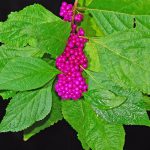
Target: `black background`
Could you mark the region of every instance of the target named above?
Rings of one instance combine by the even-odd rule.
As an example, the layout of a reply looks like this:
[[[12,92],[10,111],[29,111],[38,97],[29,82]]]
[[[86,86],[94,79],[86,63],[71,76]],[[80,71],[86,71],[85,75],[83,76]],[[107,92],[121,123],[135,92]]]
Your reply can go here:
[[[25,142],[22,139],[22,132],[18,133],[1,133],[0,136],[0,150],[51,150],[82,150],[80,143],[77,139],[76,133],[64,120],[47,129],[35,136],[30,139],[29,141]],[[40,3],[55,14],[58,15],[60,5],[62,1],[60,0],[2,0],[0,3],[0,21],[3,21],[7,19],[7,15],[12,11],[17,11],[25,7],[26,6],[36,3]],[[126,134],[126,141],[125,145],[124,150],[150,150],[150,128],[142,126],[125,126]],[[1,120],[5,112],[5,108],[6,108],[8,102],[0,100],[0,116]],[[73,0],[65,0],[68,2],[73,2]]]

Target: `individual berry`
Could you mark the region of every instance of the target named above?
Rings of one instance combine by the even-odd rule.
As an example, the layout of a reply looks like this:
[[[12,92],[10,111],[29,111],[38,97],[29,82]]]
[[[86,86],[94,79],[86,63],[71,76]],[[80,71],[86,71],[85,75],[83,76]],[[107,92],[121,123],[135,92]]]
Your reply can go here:
[[[81,28],[80,27],[77,34],[80,36],[85,36],[85,31]],[[83,38],[82,40],[84,41]],[[81,41],[81,40],[80,39],[80,41]]]

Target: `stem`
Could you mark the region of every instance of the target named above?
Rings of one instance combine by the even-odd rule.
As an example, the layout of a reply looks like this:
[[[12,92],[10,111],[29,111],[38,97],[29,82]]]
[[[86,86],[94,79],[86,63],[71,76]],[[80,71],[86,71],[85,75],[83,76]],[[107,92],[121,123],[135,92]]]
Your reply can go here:
[[[71,25],[75,24],[74,23],[74,20],[77,7],[78,3],[78,0],[75,0],[74,6],[73,9],[73,15]]]
[[[94,82],[98,84],[98,83],[94,77],[85,69],[80,65],[81,68],[92,78]]]
[[[78,36],[81,38],[88,39],[89,41],[89,37],[85,36]]]
[[[84,7],[83,7],[78,7],[77,10],[80,11],[84,11],[88,9]]]

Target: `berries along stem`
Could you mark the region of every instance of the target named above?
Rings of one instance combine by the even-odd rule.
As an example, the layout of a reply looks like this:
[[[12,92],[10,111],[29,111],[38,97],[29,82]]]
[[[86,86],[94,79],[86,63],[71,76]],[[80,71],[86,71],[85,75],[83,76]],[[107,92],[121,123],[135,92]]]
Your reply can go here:
[[[72,28],[67,44],[63,53],[56,60],[56,66],[62,73],[58,75],[58,80],[55,86],[55,89],[59,96],[64,100],[71,99],[76,100],[80,99],[83,95],[83,92],[85,92],[88,90],[88,86],[86,83],[86,81],[82,75],[82,73],[88,66],[88,62],[87,58],[84,53],[83,48],[84,50],[85,45],[88,41],[85,37],[85,33],[83,29],[81,28],[78,29],[77,26],[81,21],[83,21],[84,16],[80,13],[76,14],[76,10],[78,2],[78,0],[76,0],[74,6],[74,8],[72,4],[68,4],[65,2],[62,3],[60,10],[60,16],[64,18],[62,19],[65,21],[71,22],[71,28]]]

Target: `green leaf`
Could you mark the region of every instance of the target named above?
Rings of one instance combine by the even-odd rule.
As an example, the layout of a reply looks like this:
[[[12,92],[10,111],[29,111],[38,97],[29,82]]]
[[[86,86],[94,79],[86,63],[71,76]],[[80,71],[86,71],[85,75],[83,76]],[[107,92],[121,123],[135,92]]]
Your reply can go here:
[[[10,102],[6,110],[6,114],[0,125],[0,132],[9,132],[7,131],[15,132],[23,130],[27,128],[37,121],[41,120],[47,116],[50,113],[52,102],[51,86],[49,87],[33,91],[25,92],[21,92],[19,93],[15,96],[13,98]]]
[[[144,30],[147,31],[145,30],[150,31],[150,15],[138,15],[136,16],[135,17],[136,29]]]
[[[85,97],[86,101],[90,104],[97,114],[105,120],[110,123],[120,124],[131,125],[145,125],[149,126],[150,124],[149,118],[143,103],[143,97],[142,93],[135,91],[129,90],[130,88],[129,86],[128,90],[116,85],[110,81],[106,78],[102,78],[101,74],[99,73],[95,73],[91,75],[97,82],[91,83],[94,81],[90,78],[89,87],[90,89],[92,88],[93,90],[89,90],[85,95]],[[103,90],[100,86],[101,86],[105,87],[104,88]]]
[[[33,27],[37,28],[36,27],[41,24],[54,22],[59,20],[59,18],[54,16],[54,15],[42,6],[38,4],[33,5],[29,6],[18,12],[14,12],[12,13],[8,16],[8,20],[6,22],[2,23],[0,31],[0,39],[3,43],[18,46],[24,46],[31,42],[33,39],[32,35],[30,38],[30,35],[33,30]]]
[[[143,99],[144,105],[146,110],[150,111],[150,100],[149,96],[144,96]]]
[[[114,32],[123,31],[127,31],[125,30],[131,29],[133,28],[134,20],[134,16],[129,15],[115,12],[110,11],[96,10],[90,10],[87,12],[91,13],[91,14],[94,18],[95,22],[102,31],[103,34],[105,35],[110,34]]]
[[[127,125],[143,125],[150,126],[150,121],[147,113],[144,107],[142,108],[139,103],[135,104],[137,103],[130,102],[133,101],[135,97],[133,97],[130,101],[126,101],[125,103],[118,107],[108,110],[103,110],[95,108],[95,110],[97,113],[98,114],[104,119],[108,122],[111,123],[115,123]],[[142,104],[141,104],[142,106],[144,105]]]
[[[94,9],[96,10],[91,9],[93,10],[88,10],[88,11],[93,17],[95,21],[95,22],[98,26],[104,35],[110,34],[115,32],[124,31],[129,30],[127,29],[132,29],[134,27],[134,23],[136,23],[136,29],[148,30],[149,32],[150,28],[150,16],[148,15],[132,15],[121,13],[110,11],[100,10]]]
[[[95,72],[99,72],[100,70],[100,66],[101,68],[100,63],[98,52],[96,46],[95,48],[95,43],[89,42],[86,44],[86,47],[85,52],[88,58],[88,63],[89,61],[88,68],[88,69]]]
[[[0,45],[0,60],[3,59],[8,59],[16,57],[42,57],[44,53],[39,49],[37,48],[31,47],[29,46],[20,48],[7,46],[6,45],[2,45],[1,47]]]
[[[89,92],[85,94],[85,97],[97,114],[98,114],[109,123],[129,124],[140,125],[145,125],[149,126],[150,124],[149,118],[145,109],[143,102],[143,97],[142,93],[149,93],[150,82],[149,78],[150,74],[150,70],[147,68],[150,64],[149,57],[149,53],[150,41],[149,43],[150,33],[148,32],[144,32],[133,30],[124,32],[120,32],[113,34],[104,37],[91,39],[92,40],[88,44],[93,46],[92,50],[89,54],[90,57],[93,57],[90,61],[93,65],[99,66],[99,73],[94,73],[87,71],[86,72],[89,76]],[[92,53],[97,53],[100,61],[95,61]],[[114,109],[109,109],[110,106]],[[90,50],[88,48],[87,54]],[[110,110],[103,110],[108,109]]]
[[[61,110],[61,102],[59,98],[54,91],[53,93],[52,91],[52,106],[50,114],[43,120],[36,123],[31,127],[30,127],[24,131],[24,140],[26,141],[33,136],[46,128],[47,128],[53,125],[63,118]]]
[[[43,51],[45,52],[49,52],[51,54],[55,57],[63,51],[64,48],[66,44],[66,42],[70,32],[70,24],[65,22],[50,12],[42,6],[37,4],[26,7],[22,10],[18,12],[12,13],[8,16],[8,20],[0,25],[0,41],[5,44],[13,46],[22,47],[29,45],[39,48]],[[56,54],[57,51],[57,55]]]
[[[81,143],[84,150],[90,150],[90,149],[84,138],[85,137],[81,137],[83,136],[81,133],[81,136],[78,132],[78,138]]]
[[[124,136],[125,136],[123,128],[121,125],[114,125],[108,124],[105,122],[100,118],[99,118],[90,106],[90,105],[83,100],[80,100],[75,102],[73,101],[66,101],[62,103],[62,109],[64,117],[74,129],[78,132],[80,136],[84,137],[84,139],[88,145],[92,150],[101,150],[99,149],[108,150],[121,150],[123,149],[124,141]]]
[[[84,19],[83,20],[79,26],[80,27],[81,27],[87,32],[85,33],[87,37],[98,36],[102,36],[103,34],[103,33],[96,23],[95,22],[94,18],[93,17],[90,13],[86,12],[85,14],[84,12]]]
[[[0,97],[1,95],[4,100],[11,98],[16,95],[16,91],[0,91]]]
[[[41,49],[47,53],[51,54],[54,58],[55,58],[61,54],[63,52],[66,45],[67,39],[69,36],[70,31],[70,27],[69,24],[65,24],[64,22],[60,20],[60,21],[53,23],[47,23],[40,25],[34,29],[34,36],[37,41],[36,47],[40,49]]]
[[[114,108],[119,106],[125,102],[127,98],[123,95],[118,95],[115,93],[109,90],[100,88],[98,87],[97,89],[91,90],[84,94],[84,96],[86,100],[87,101],[93,105],[91,106],[93,106],[99,109],[103,109],[105,110]]]
[[[146,15],[144,14],[150,14],[150,1],[148,0],[136,0],[138,1],[132,0],[104,0],[106,1],[102,0],[92,0],[92,1],[88,7],[88,8],[92,9],[96,9],[105,10],[121,12],[123,13],[136,14],[142,15],[142,14]]]
[[[78,5],[81,6],[87,6],[94,0],[78,0]]]
[[[7,90],[22,91],[34,89],[41,87],[53,78],[54,78],[55,75],[59,73],[54,67],[52,67],[42,60],[37,58],[21,57],[19,58],[15,58],[8,62],[2,70],[0,74],[0,90]]]
[[[100,65],[100,73],[103,73],[105,77],[107,75],[108,79],[112,81],[118,85],[128,88],[129,87],[134,89],[137,90],[137,89],[144,93],[150,93],[150,72],[149,68],[150,62],[149,55],[150,51],[149,50],[150,44],[149,39],[150,41],[150,33],[148,32],[143,32],[134,30],[130,30],[130,31],[123,32],[119,32],[115,34],[111,34],[111,35],[99,38],[92,39],[89,43],[89,45],[91,44],[94,48],[92,49],[93,53],[98,53],[99,61],[97,65],[101,64]],[[94,60],[89,62],[92,66],[96,65],[93,57],[91,60]],[[91,57],[92,57],[91,53],[87,54]],[[84,50],[88,53],[88,51]],[[93,51],[98,51],[96,52]]]
[[[39,49],[38,48],[28,47],[30,46],[20,48],[12,47],[4,45],[0,46],[0,72],[8,62],[9,61],[14,58],[19,57],[42,57],[44,53]]]

